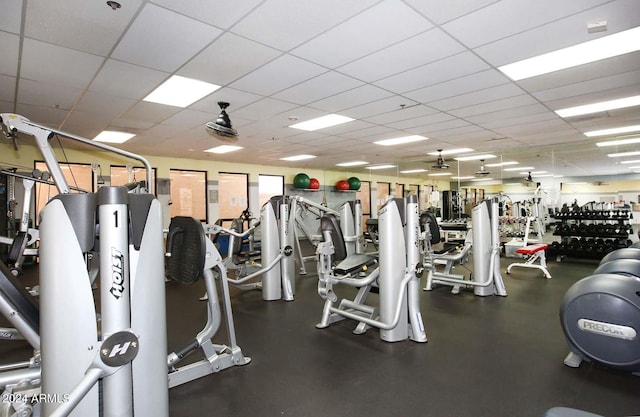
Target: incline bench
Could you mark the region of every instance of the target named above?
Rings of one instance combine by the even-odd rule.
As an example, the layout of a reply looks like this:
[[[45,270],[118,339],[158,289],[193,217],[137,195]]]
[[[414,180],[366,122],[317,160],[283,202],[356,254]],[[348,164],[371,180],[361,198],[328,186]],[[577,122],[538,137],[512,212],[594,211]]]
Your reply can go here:
[[[545,255],[545,251],[549,246],[546,244],[533,244],[516,249],[516,253],[527,256],[527,261],[523,263],[512,263],[507,268],[506,273],[510,275],[512,267],[525,267],[539,269],[543,272],[546,278],[550,280],[551,275],[547,269]],[[534,263],[539,260],[541,260],[539,264]]]

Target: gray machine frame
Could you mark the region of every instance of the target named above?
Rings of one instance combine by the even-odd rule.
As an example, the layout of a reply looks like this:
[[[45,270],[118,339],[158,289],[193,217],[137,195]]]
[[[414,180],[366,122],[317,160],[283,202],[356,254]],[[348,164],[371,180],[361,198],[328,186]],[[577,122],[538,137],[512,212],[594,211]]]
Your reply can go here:
[[[333,323],[346,319],[351,319],[359,322],[353,333],[360,334],[372,327],[380,329],[380,339],[389,342],[394,342],[408,339],[418,342],[426,342],[427,338],[419,305],[419,277],[422,272],[422,267],[418,245],[419,227],[417,198],[413,196],[391,199],[379,210],[380,249],[378,261],[379,266],[362,278],[361,274],[371,265],[373,257],[363,254],[348,254],[341,263],[334,266],[333,258],[337,248],[332,239],[332,230],[323,230],[324,240],[318,246],[318,293],[325,301],[321,319],[316,328],[325,328]],[[338,284],[359,288],[354,300],[344,298],[339,300],[333,288]],[[374,286],[378,289],[380,303],[376,306],[364,304]],[[351,265],[346,269],[345,264]]]

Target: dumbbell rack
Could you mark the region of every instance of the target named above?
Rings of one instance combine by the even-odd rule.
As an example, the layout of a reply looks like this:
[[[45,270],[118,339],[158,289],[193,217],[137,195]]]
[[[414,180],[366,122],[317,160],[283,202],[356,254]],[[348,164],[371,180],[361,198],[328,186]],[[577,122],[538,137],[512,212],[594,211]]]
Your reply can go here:
[[[528,217],[503,216],[499,216],[499,231],[500,237],[519,238],[524,239],[527,222]]]
[[[628,247],[631,243],[629,235],[633,234],[633,229],[629,222],[632,217],[631,211],[626,210],[580,210],[556,213],[555,217],[557,221],[553,236],[560,236],[560,241],[553,241],[549,247],[549,254],[556,257],[560,260],[565,257],[574,258],[599,260],[608,253],[620,248]]]

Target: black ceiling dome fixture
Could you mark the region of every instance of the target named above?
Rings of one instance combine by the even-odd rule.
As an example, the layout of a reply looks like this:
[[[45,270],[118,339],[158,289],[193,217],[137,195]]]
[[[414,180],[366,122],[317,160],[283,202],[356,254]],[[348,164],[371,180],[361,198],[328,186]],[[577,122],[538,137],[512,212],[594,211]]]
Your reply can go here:
[[[480,161],[481,165],[480,170],[476,171],[475,175],[481,176],[485,176],[490,174],[490,172],[489,171],[485,169],[484,159],[483,159],[481,160]]]
[[[233,127],[228,115],[225,110],[229,105],[229,103],[221,101],[217,103],[220,107],[221,111],[216,120],[206,123],[205,128],[210,135],[227,142],[236,142],[237,140],[238,133]]]
[[[445,163],[444,159],[442,156],[442,149],[438,149],[439,154],[435,164],[431,166],[434,169],[447,169],[451,166]]]

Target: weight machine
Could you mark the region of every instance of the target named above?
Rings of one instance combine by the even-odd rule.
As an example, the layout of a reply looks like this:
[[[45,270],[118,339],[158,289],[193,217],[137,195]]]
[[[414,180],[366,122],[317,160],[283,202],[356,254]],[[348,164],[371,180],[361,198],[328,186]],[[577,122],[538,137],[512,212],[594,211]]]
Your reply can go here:
[[[184,222],[171,228],[171,254],[173,259],[196,253],[201,263],[187,259],[185,263],[204,275],[209,297],[207,325],[187,347],[167,356],[164,255],[161,205],[151,194],[130,194],[125,187],[103,187],[97,193],[71,194],[47,140],[55,134],[138,160],[147,168],[147,184],[151,185],[149,162],[140,156],[63,132],[37,125],[18,115],[1,114],[2,130],[15,141],[18,132],[33,135],[54,178],[60,194],[53,198],[40,213],[40,311],[39,320],[15,287],[1,285],[0,311],[16,320],[10,321],[38,352],[32,361],[7,368],[0,375],[0,386],[17,401],[1,405],[2,417],[17,415],[98,417],[133,416],[168,416],[168,388],[229,367],[249,363],[236,344],[225,270],[221,257],[213,245],[207,245],[203,230],[198,221],[197,234]],[[213,268],[218,268],[223,294],[229,345],[215,345],[209,340],[221,324],[220,303],[213,280]],[[88,260],[95,250],[99,253],[100,303],[101,324],[98,328]],[[205,360],[178,368],[177,363],[190,353],[202,349]],[[201,252],[174,244],[176,239],[202,243]],[[0,284],[6,283],[7,269],[2,267]],[[39,399],[32,403],[28,398]]]
[[[442,273],[436,273],[433,267],[427,265],[428,275],[425,290],[432,290],[434,283],[453,286],[452,293],[457,294],[461,288],[473,288],[474,294],[480,296],[496,295],[503,296],[507,295],[503,280],[500,271],[500,247],[498,205],[498,197],[493,198],[482,201],[472,208],[472,214],[473,274],[467,279],[462,275],[451,274],[449,269]]]
[[[426,342],[427,340],[419,305],[419,277],[423,272],[418,245],[419,229],[417,196],[410,196],[405,198],[395,198],[388,200],[379,212],[380,249],[377,268],[370,270],[376,263],[376,258],[367,254],[355,253],[349,255],[336,217],[330,214],[321,219],[321,228],[324,240],[317,246],[318,262],[318,294],[325,300],[321,320],[315,327],[324,329],[333,323],[346,319],[351,319],[359,322],[353,333],[361,334],[371,327],[380,328],[380,338],[385,341],[392,342],[409,339],[418,342]],[[353,300],[343,298],[339,299],[333,288],[339,284],[358,288],[358,292]],[[379,302],[377,306],[365,304],[370,293],[378,291]]]

